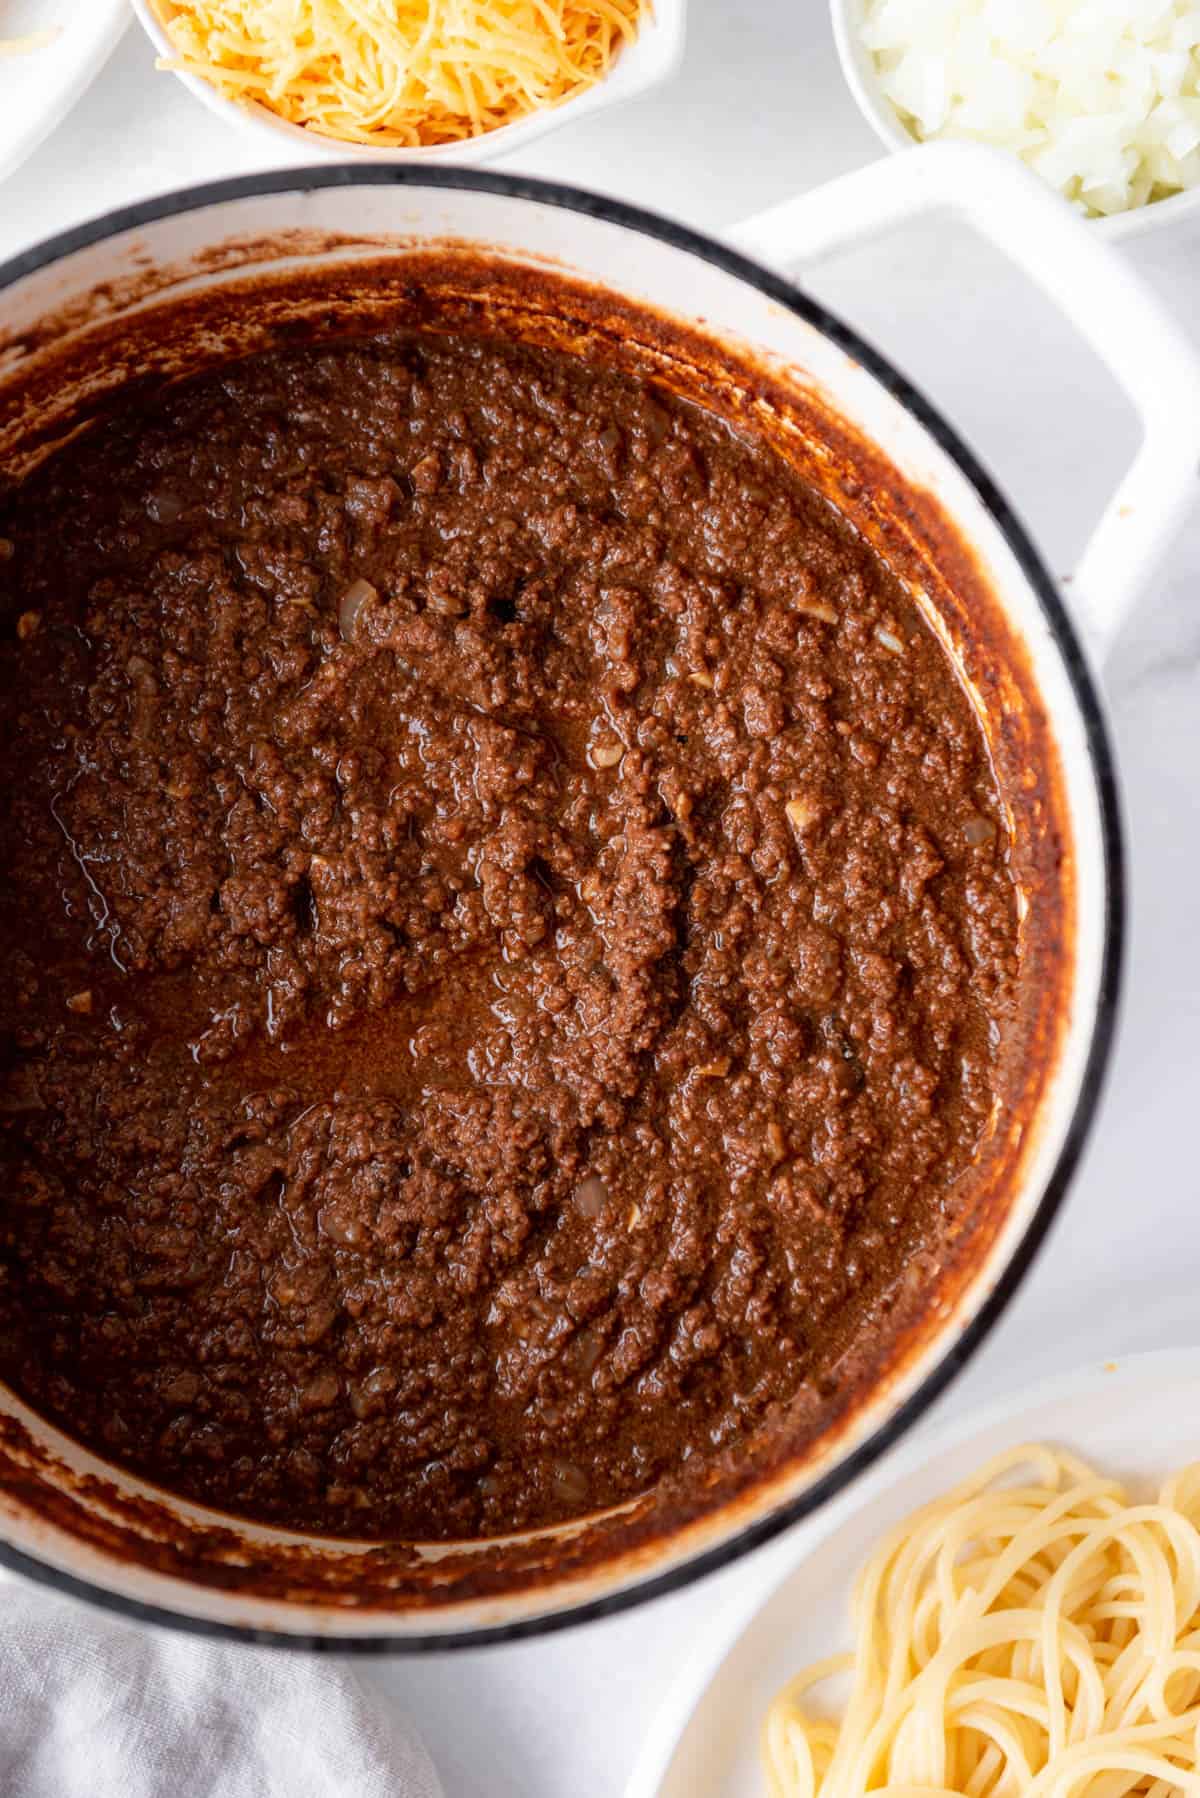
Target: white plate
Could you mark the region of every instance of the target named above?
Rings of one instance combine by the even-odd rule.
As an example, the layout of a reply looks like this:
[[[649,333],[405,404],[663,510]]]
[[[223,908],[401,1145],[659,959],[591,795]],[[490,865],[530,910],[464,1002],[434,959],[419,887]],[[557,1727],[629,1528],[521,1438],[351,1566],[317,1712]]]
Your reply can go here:
[[[758,1763],[758,1734],[763,1714],[782,1684],[809,1662],[850,1646],[848,1605],[853,1578],[880,1535],[920,1505],[948,1489],[996,1452],[1026,1441],[1045,1440],[1074,1450],[1116,1476],[1149,1487],[1200,1454],[1200,1350],[1140,1356],[1088,1368],[986,1409],[951,1429],[914,1436],[820,1518],[803,1527],[776,1552],[769,1596],[758,1592],[715,1621],[712,1636],[685,1668],[656,1722],[626,1790],[626,1798],[762,1798],[764,1787]]]
[[[128,0],[0,0],[0,39],[57,28],[60,34],[54,42],[22,56],[0,56],[0,178],[9,173],[28,157],[67,114],[103,66],[130,20]]]

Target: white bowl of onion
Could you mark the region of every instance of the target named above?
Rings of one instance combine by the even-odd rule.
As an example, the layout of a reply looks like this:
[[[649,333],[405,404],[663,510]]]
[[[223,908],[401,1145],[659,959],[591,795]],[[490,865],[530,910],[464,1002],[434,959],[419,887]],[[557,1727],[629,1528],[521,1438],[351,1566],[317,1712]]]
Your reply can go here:
[[[936,138],[968,139],[1009,149],[1029,164],[1105,235],[1125,235],[1200,212],[1200,0],[831,0],[833,29],[844,74],[862,113],[889,150]]]

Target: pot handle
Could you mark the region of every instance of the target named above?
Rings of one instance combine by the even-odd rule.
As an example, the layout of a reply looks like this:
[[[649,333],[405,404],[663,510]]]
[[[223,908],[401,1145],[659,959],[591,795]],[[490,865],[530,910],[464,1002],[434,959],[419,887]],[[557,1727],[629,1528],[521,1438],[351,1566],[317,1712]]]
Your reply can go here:
[[[915,146],[764,211],[725,233],[732,247],[757,260],[783,267],[820,258],[919,214],[951,206],[1029,275],[1075,324],[1135,406],[1144,432],[1137,453],[1096,527],[1074,574],[1074,589],[1097,652],[1106,650],[1184,517],[1198,490],[1200,467],[1200,356],[1124,257],[1097,237],[1030,169],[1003,152],[970,143],[940,142]]]

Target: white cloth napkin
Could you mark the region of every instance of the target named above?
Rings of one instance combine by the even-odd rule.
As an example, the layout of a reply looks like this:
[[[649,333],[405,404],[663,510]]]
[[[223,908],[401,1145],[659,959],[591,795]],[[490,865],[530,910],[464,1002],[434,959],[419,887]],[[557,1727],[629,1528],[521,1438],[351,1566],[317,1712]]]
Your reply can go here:
[[[0,1792],[7,1798],[443,1798],[438,1776],[412,1725],[374,1700],[347,1666],[299,1653],[204,1641],[162,1628],[134,1624],[0,1574]]]

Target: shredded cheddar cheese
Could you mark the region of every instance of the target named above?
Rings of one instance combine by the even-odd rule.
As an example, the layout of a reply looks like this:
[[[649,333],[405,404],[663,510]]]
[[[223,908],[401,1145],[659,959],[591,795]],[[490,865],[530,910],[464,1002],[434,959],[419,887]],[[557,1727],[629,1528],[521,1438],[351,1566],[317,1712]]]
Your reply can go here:
[[[559,104],[605,77],[622,45],[634,39],[649,0],[161,0],[164,22],[175,52],[159,65],[203,78],[230,100],[262,103],[282,118],[327,137],[378,146],[414,147],[460,140],[488,133],[534,110]]]

